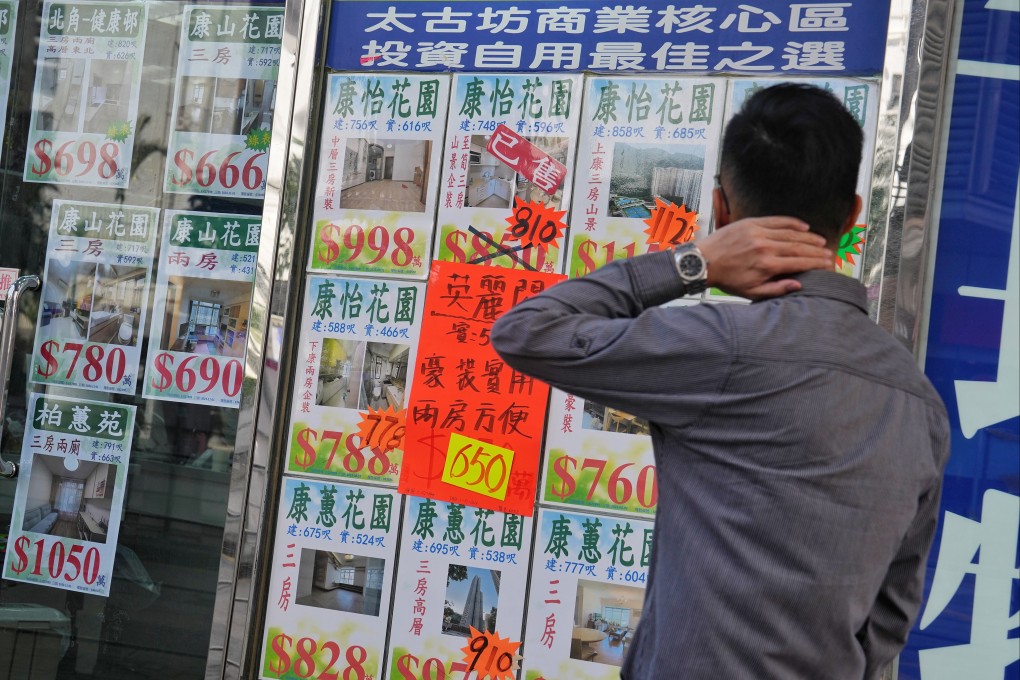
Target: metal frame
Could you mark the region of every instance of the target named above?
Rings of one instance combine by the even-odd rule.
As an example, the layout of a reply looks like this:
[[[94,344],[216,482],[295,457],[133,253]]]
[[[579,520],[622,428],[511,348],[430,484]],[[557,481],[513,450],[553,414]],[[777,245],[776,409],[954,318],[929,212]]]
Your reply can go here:
[[[37,275],[26,275],[19,278],[12,283],[8,290],[2,314],[2,323],[0,323],[0,439],[2,439],[5,420],[8,387],[19,311],[20,298],[25,289],[37,289],[42,282]],[[0,453],[0,477],[11,479],[17,477],[19,469],[18,463],[5,460]]]

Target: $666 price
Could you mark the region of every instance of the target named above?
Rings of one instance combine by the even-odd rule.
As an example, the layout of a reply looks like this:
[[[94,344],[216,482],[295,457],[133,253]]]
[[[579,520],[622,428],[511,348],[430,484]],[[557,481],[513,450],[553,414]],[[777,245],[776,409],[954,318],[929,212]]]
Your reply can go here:
[[[340,645],[332,641],[327,641],[320,644],[313,638],[305,637],[298,639],[296,645],[292,637],[280,632],[272,638],[269,666],[269,671],[279,678],[292,669],[298,678],[312,678],[321,662],[325,662],[325,667],[315,677],[319,680],[366,680],[367,676],[363,665],[369,655],[363,646],[350,646],[343,655]],[[342,655],[345,659],[338,668],[337,664]]]
[[[626,505],[634,496],[641,507],[650,508],[656,506],[658,493],[656,477],[656,469],[654,465],[645,465],[638,473],[635,481],[626,473],[635,463],[625,463],[610,471],[607,482],[608,497],[614,504]],[[551,494],[562,500],[573,495],[577,488],[578,459],[568,455],[563,455],[553,461],[552,470],[555,479],[550,480],[549,489]],[[580,471],[594,470],[594,474],[585,497],[589,501],[594,497],[607,466],[607,461],[589,458],[581,460]]]
[[[171,178],[171,183],[178,186],[185,186],[194,180],[200,187],[208,187],[218,180],[222,187],[230,189],[237,185],[239,180],[247,190],[256,190],[261,188],[264,178],[264,172],[258,161],[267,154],[263,152],[254,153],[242,166],[234,162],[234,158],[244,152],[239,151],[228,153],[218,165],[210,161],[213,156],[220,153],[220,149],[212,150],[199,157],[197,164],[192,168],[195,152],[187,148],[178,150],[174,156],[174,164],[179,172]]]
[[[82,545],[74,545],[68,550],[60,540],[51,543],[47,557],[44,539],[37,540],[33,551],[30,538],[22,535],[14,543],[15,558],[11,565],[12,572],[20,575],[25,572],[34,561],[34,567],[30,573],[36,576],[43,576],[43,568],[45,563],[47,574],[50,578],[73,582],[80,578],[90,586],[96,582],[100,568],[101,555],[97,547],[90,547],[86,550]]]

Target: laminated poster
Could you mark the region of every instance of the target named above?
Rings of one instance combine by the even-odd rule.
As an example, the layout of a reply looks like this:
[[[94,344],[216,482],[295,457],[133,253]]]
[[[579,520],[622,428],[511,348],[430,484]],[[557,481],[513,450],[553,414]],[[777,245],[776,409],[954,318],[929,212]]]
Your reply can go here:
[[[239,406],[243,379],[250,310],[261,224],[261,216],[172,211],[166,211],[164,220],[143,391],[145,398],[206,404],[234,408]]]
[[[400,517],[400,496],[394,490],[335,482],[314,481],[286,476],[280,505],[274,548],[260,678],[295,680],[310,678],[382,678],[381,674]]]
[[[491,347],[489,335],[494,320],[511,307],[565,278],[561,275],[448,262],[432,262],[417,362],[412,368],[416,375],[407,421],[404,464],[398,489],[403,493],[529,516],[533,514],[535,495],[549,386],[508,367]]]
[[[13,283],[19,278],[20,270],[15,268],[0,267],[0,301],[5,301],[6,299],[8,290]]]
[[[164,192],[260,199],[264,196],[282,38],[284,8],[279,6],[210,6],[186,5],[183,11],[175,93],[164,180]]]
[[[876,141],[878,116],[878,84],[872,81],[849,79],[800,79],[796,81],[824,88],[833,93],[846,107],[861,126],[864,136],[863,151],[856,191],[862,198],[863,205],[857,223],[841,242],[837,252],[837,271],[857,279],[861,276],[870,210],[872,174]],[[786,81],[782,79],[737,79],[732,82],[726,120],[735,115],[746,100],[758,90]],[[743,301],[745,299],[731,296],[713,287],[707,294],[707,298],[714,301],[727,300]]]
[[[653,522],[593,514],[576,514],[543,508],[540,512],[528,600],[529,604],[523,650],[522,680],[618,680],[622,664],[642,615],[653,534]]]
[[[34,393],[30,402],[3,574],[3,578],[95,595],[109,596],[122,514],[136,406]]]
[[[0,119],[4,124],[6,130],[6,114],[11,82],[12,60],[14,54],[17,16],[18,12],[19,0],[0,1]]]
[[[144,2],[44,2],[42,8],[42,21],[24,174],[24,181],[124,188],[128,186],[131,169],[146,30],[146,7]]]
[[[425,286],[423,282],[309,276],[301,321],[297,371],[294,387],[290,445],[287,466],[289,472],[335,478],[344,477],[396,485],[403,457],[405,412],[415,370]]]
[[[547,210],[566,211],[570,205],[576,134],[581,112],[582,78],[573,74],[456,74],[445,143],[435,258],[440,260],[546,272],[561,272],[563,242],[533,243],[516,236],[511,228],[519,205],[539,204]]]
[[[321,149],[314,201],[314,239],[310,252],[309,270],[317,272],[353,272],[421,278],[427,273],[440,171],[441,150],[449,96],[449,76],[440,74],[369,76],[351,73],[329,75],[321,138]]]
[[[142,339],[146,325],[148,298],[159,210],[155,208],[58,200],[53,205],[30,377],[31,382],[49,385],[63,385],[107,392],[135,394]]]
[[[410,496],[406,503],[389,644],[388,679],[393,680],[417,680],[441,677],[468,677],[468,667],[463,649],[469,642],[471,628],[519,641],[523,623],[533,518]]]
[[[664,249],[707,233],[711,212],[711,196],[723,121],[726,82],[717,78],[621,77],[590,77],[586,82],[584,113],[579,136],[578,165],[574,182],[575,199],[571,208],[568,276],[582,276],[614,260]],[[657,232],[658,217],[669,216],[676,225],[665,238]]]

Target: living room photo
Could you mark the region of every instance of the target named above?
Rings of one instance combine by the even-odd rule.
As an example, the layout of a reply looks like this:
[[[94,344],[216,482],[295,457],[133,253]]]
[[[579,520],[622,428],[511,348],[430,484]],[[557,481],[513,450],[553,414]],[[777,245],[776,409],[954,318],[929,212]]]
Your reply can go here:
[[[169,275],[166,288],[166,298],[160,348],[169,351],[240,358],[244,355],[252,286],[250,282],[221,280],[213,280]]]
[[[106,543],[117,467],[110,464],[79,460],[76,456],[59,456],[37,453],[33,458],[29,479],[22,529],[29,532],[102,543]]]
[[[621,667],[642,613],[644,590],[638,587],[618,585],[588,580],[578,580],[575,603],[574,624],[571,641],[570,658]]]

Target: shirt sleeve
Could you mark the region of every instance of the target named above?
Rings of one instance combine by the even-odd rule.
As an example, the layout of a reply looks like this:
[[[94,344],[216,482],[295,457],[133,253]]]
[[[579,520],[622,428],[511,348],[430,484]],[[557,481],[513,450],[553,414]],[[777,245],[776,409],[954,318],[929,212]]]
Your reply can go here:
[[[520,303],[497,320],[491,332],[492,346],[511,367],[570,393],[666,426],[681,427],[690,424],[723,388],[732,358],[731,324],[724,305],[658,306],[681,295],[683,287],[670,252],[663,251],[611,263],[587,276],[559,283],[541,294]]]

